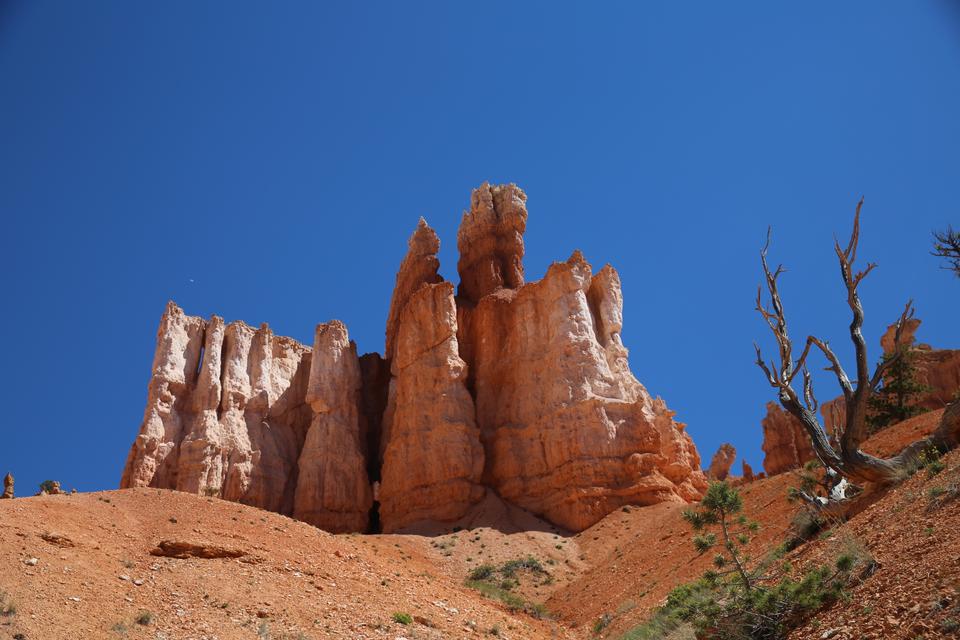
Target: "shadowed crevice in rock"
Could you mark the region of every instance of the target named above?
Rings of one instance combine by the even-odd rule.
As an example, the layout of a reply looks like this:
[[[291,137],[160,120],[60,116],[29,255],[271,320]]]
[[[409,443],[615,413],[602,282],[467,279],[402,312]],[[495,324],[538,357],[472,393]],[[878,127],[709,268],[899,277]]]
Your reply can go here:
[[[361,411],[364,421],[362,432],[364,445],[363,453],[366,460],[368,477],[372,483],[381,480],[382,459],[380,459],[383,414],[386,408],[390,378],[390,362],[381,357],[378,353],[373,352],[360,356],[360,367],[362,383],[361,392]]]

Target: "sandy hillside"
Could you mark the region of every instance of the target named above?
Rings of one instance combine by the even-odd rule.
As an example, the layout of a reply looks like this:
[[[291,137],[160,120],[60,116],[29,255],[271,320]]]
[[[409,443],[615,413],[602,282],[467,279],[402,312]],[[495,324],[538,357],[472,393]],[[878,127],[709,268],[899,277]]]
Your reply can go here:
[[[402,536],[334,536],[289,518],[234,503],[169,491],[138,489],[87,494],[35,497],[0,502],[0,588],[17,611],[0,619],[0,638],[22,637],[31,640],[91,638],[274,638],[468,638],[494,632],[505,638],[568,637],[558,625],[523,614],[511,615],[505,608],[462,586],[423,552],[431,539]],[[161,541],[198,545],[192,553],[240,557],[176,558],[150,555]],[[396,611],[416,618],[406,626],[391,620]],[[145,611],[153,618],[145,626],[135,621]]]

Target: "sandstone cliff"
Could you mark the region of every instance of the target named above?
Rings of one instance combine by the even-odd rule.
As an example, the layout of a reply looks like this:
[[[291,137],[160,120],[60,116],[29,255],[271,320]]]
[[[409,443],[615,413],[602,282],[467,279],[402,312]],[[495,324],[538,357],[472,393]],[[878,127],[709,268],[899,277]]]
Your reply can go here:
[[[366,531],[373,501],[366,463],[361,425],[360,398],[362,378],[355,345],[349,339],[346,328],[339,320],[317,326],[305,399],[312,411],[312,420],[299,456],[293,516],[331,532]]]
[[[382,447],[384,454],[379,496],[381,522],[386,533],[420,521],[452,521],[460,518],[484,496],[484,489],[480,483],[484,460],[484,455],[475,421],[474,403],[465,385],[466,365],[458,353],[456,309],[450,282],[421,286],[401,312],[395,355],[391,363],[392,380],[383,421]]]
[[[399,269],[387,319],[385,353],[358,356],[342,322],[318,325],[312,349],[260,327],[188,316],[171,302],[162,316],[144,420],[129,456],[120,486],[162,487],[223,497],[290,515],[332,531],[399,530],[419,522],[454,522],[476,509],[490,488],[504,499],[568,529],[582,530],[622,505],[696,500],[707,485],[695,445],[662,399],[652,397],[630,371],[621,337],[623,300],[619,276],[610,265],[595,273],[580,252],[550,267],[541,282],[525,283],[523,266],[526,196],[516,185],[483,185],[474,191],[457,235],[460,283],[457,292],[439,276],[439,238],[421,217]]]
[[[569,529],[582,530],[621,505],[697,499],[706,484],[693,442],[660,399],[653,399],[630,372],[620,334],[622,327],[622,294],[618,273],[608,265],[596,274],[579,251],[564,263],[554,263],[540,282],[524,284],[522,260],[527,217],[525,193],[513,185],[497,187],[482,186],[475,191],[458,233],[460,287],[458,299],[460,350],[471,371],[467,382],[476,400],[477,419],[486,453],[484,480],[506,499]]]

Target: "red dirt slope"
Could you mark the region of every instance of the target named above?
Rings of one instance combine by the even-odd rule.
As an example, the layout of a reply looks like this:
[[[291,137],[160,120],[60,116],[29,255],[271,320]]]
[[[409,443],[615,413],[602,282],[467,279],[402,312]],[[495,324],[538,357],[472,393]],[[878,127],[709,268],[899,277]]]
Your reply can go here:
[[[29,640],[112,638],[220,639],[243,638],[438,638],[470,637],[497,629],[503,638],[568,637],[554,624],[509,612],[444,575],[404,536],[336,536],[276,514],[229,502],[170,491],[139,489],[86,494],[49,496],[0,501],[0,589],[16,607],[15,615],[0,616],[0,639],[21,634]],[[150,554],[162,540],[193,544],[215,556],[225,551],[244,553],[238,558],[159,557]],[[394,611],[415,616],[413,624],[403,625],[391,620]],[[142,611],[153,614],[149,626],[134,621]]]
[[[924,638],[941,637],[933,630],[939,619],[923,606],[948,595],[953,603],[960,603],[960,591],[949,594],[960,576],[960,500],[928,514],[923,493],[932,484],[948,484],[960,458],[958,451],[945,458],[951,468],[936,482],[926,479],[925,471],[889,492],[876,503],[833,531],[831,542],[853,538],[863,542],[880,562],[880,570],[854,591],[850,605],[840,604],[820,616],[796,638],[819,638],[823,632],[834,629],[832,638],[858,638],[861,630],[870,628],[842,613],[867,608],[891,622],[880,626],[884,631],[873,638],[915,638],[907,615],[927,593],[926,603],[920,605],[927,614]],[[709,567],[711,556],[697,556],[692,544],[690,527],[681,519],[682,504],[618,511],[572,539],[579,545],[589,566],[580,577],[551,595],[546,606],[586,638],[592,626],[603,614],[611,614],[612,622],[601,635],[612,639],[647,619],[674,586],[697,578]],[[757,558],[786,540],[789,524],[798,507],[786,501],[787,488],[798,483],[792,472],[744,485],[744,511],[762,524],[760,534],[750,548]],[[935,429],[942,411],[931,412],[893,426],[867,441],[864,450],[887,456]],[[830,548],[819,541],[806,544],[787,558],[800,563],[810,561]],[[901,581],[930,576],[931,580],[919,580],[911,587],[895,587]],[[849,631],[838,630],[848,622]]]

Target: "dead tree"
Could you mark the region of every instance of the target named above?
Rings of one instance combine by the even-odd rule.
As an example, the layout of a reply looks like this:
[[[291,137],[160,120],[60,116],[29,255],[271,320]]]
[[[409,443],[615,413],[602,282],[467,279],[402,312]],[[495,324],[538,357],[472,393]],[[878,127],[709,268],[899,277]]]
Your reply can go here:
[[[769,307],[762,300],[762,286],[758,288],[756,307],[774,335],[778,348],[778,361],[765,362],[759,346],[755,345],[758,365],[777,394],[781,405],[800,421],[811,440],[815,454],[839,487],[843,482],[887,484],[905,476],[907,469],[921,453],[931,448],[946,451],[960,444],[960,401],[947,406],[937,430],[930,436],[915,442],[892,458],[879,458],[861,451],[860,446],[867,436],[867,403],[896,357],[881,361],[871,375],[866,343],[862,333],[864,314],[857,288],[861,282],[877,265],[871,262],[861,271],[854,271],[860,228],[861,200],[857,205],[850,239],[845,249],[835,239],[835,249],[852,316],[849,333],[855,349],[856,361],[855,381],[851,381],[829,343],[814,336],[808,336],[802,352],[795,361],[777,280],[784,271],[782,265],[771,271],[766,258],[770,243],[770,230],[760,256],[770,301]],[[834,372],[842,391],[846,408],[845,424],[836,425],[836,432],[828,437],[816,415],[818,405],[807,363],[813,346],[821,352],[830,365],[826,370]],[[912,302],[908,302],[896,325],[895,344],[899,348],[902,326],[913,314]],[[802,396],[794,388],[794,382],[799,374],[802,382]]]
[[[960,278],[960,232],[954,231],[952,227],[948,226],[944,231],[933,231],[934,245],[934,250],[930,253],[937,257],[945,258],[948,265],[941,268],[952,271]]]

